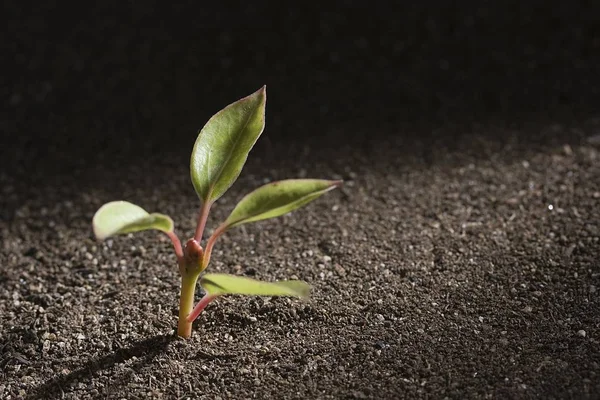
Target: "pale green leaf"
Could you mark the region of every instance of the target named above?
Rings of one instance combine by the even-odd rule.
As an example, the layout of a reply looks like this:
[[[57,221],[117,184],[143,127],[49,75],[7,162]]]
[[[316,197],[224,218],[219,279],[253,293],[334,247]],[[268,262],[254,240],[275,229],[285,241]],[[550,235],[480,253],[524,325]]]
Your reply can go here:
[[[170,217],[162,214],[154,213],[150,214],[140,207],[134,204],[124,201],[113,201],[102,206],[96,213],[93,218],[93,229],[96,237],[101,240],[114,235],[152,229],[160,230],[168,233],[172,231],[174,224]]]
[[[262,186],[245,196],[237,205],[222,226],[226,229],[235,226],[251,222],[277,217],[290,212],[303,206],[319,197],[329,191],[341,185],[341,181],[336,181],[313,179],[290,179],[270,183]]]
[[[200,285],[205,289],[208,294],[213,295],[235,294],[244,295],[275,296],[291,296],[307,298],[310,292],[310,287],[306,282],[296,280],[269,282],[262,282],[249,278],[224,274],[205,274],[200,281]]]
[[[265,119],[266,87],[263,87],[256,92],[231,104],[213,116],[201,130],[194,145],[191,158],[190,169],[192,182],[197,193],[204,203],[213,202],[223,195],[238,177],[246,161],[248,154],[264,129]]]

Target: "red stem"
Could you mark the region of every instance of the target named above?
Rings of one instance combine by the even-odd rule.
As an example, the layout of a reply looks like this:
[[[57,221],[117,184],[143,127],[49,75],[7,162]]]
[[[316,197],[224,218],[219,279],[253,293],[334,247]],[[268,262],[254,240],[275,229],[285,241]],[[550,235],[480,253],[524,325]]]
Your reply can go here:
[[[186,320],[190,323],[194,321],[202,312],[210,302],[212,302],[215,298],[219,297],[215,295],[211,295],[207,293],[199,302],[194,308],[192,312],[187,316]]]
[[[197,226],[194,238],[199,244],[202,238],[205,227],[210,209],[212,205],[212,202],[204,202],[201,207]]]
[[[182,261],[184,256],[182,246],[180,240],[173,230],[172,232],[167,232],[167,234],[171,240],[173,244],[175,252],[176,255],[179,262],[181,262]]]
[[[217,239],[226,231],[227,227],[222,225],[215,230],[208,240],[204,252],[202,263],[203,269],[207,267],[210,261],[212,250]]]

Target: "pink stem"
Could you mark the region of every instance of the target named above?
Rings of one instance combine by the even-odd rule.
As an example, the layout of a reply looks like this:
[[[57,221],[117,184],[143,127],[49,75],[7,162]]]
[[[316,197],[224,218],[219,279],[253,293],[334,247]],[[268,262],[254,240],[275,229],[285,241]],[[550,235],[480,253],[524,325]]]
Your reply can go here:
[[[215,230],[208,240],[205,248],[202,262],[203,268],[207,267],[210,261],[212,250],[217,239],[226,231],[227,227],[222,225]]]
[[[184,256],[182,246],[180,240],[173,230],[172,232],[167,232],[167,234],[171,240],[173,244],[175,252],[176,255],[179,262],[181,262],[182,261]]]
[[[199,316],[209,303],[213,301],[213,300],[219,296],[215,295],[211,295],[207,293],[194,308],[190,314],[186,317],[187,322],[192,322]]]
[[[210,209],[213,203],[210,202],[204,202],[201,207],[197,226],[194,238],[199,244],[202,238],[205,227]]]

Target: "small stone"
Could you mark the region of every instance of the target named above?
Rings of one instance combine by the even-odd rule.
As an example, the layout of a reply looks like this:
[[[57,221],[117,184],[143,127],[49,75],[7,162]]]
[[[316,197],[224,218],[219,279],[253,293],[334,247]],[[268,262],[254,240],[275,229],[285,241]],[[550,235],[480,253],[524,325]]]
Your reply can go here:
[[[80,334],[77,335],[77,339],[80,340],[85,340],[85,336],[84,335],[80,333]]]
[[[339,276],[345,276],[346,274],[346,272],[344,268],[339,264],[335,264],[334,267]]]
[[[582,337],[586,337],[586,331],[584,330],[579,330],[577,333],[578,336]]]
[[[531,313],[533,310],[531,306],[527,306],[525,307],[524,307],[523,311],[527,313]]]
[[[323,257],[323,262],[327,263],[331,261],[333,259],[330,256],[326,255],[324,256]]]
[[[257,322],[257,318],[253,316],[250,316],[249,319],[249,321],[253,323]]]
[[[572,256],[574,249],[575,251],[576,246],[577,245],[573,244],[566,249],[564,253],[566,257],[571,257],[571,254]]]
[[[302,257],[312,257],[314,253],[313,252],[312,250],[307,250],[309,251],[304,251],[301,253]]]
[[[381,314],[376,314],[375,316],[378,320],[382,322],[385,321],[385,317]]]
[[[377,341],[375,344],[375,347],[379,349],[383,349],[385,348],[389,346],[384,342],[382,341]]]
[[[47,332],[46,332],[42,335],[42,339],[46,340],[55,341],[57,340],[57,338],[56,334]]]

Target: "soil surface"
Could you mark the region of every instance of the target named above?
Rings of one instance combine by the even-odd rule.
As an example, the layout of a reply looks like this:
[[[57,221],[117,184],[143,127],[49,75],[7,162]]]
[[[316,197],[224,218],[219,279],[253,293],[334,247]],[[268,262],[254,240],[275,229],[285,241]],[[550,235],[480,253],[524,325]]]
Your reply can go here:
[[[90,218],[102,202],[122,198],[174,216],[179,232],[192,233],[197,201],[188,181],[186,159],[153,160],[126,167],[103,167],[86,177],[57,176],[29,189],[3,174],[3,199],[19,205],[1,225],[2,240],[0,301],[2,382],[2,398],[179,398],[201,394],[207,398],[354,398],[497,397],[594,398],[600,394],[599,266],[600,162],[598,148],[583,141],[534,147],[509,140],[500,143],[473,132],[455,144],[459,152],[412,143],[410,150],[392,141],[380,141],[371,149],[337,148],[334,161],[327,150],[309,150],[286,161],[285,148],[265,168],[259,151],[249,162],[238,183],[216,205],[208,226],[215,227],[243,194],[267,180],[304,175],[346,179],[345,187],[290,215],[232,231],[218,242],[211,269],[268,280],[300,277],[315,286],[310,303],[286,299],[228,297],[217,300],[200,317],[190,341],[173,338],[177,312],[178,277],[169,241],[159,234],[149,232],[97,242],[91,237]],[[517,127],[533,134],[577,129],[571,125]],[[484,130],[502,129],[483,125]]]
[[[0,399],[184,399],[354,399],[487,398],[600,399],[600,114],[577,106],[594,103],[595,56],[571,38],[587,37],[585,21],[555,18],[541,24],[551,47],[538,46],[538,34],[496,42],[485,28],[502,10],[473,9],[452,16],[454,36],[447,36],[445,12],[431,16],[423,10],[407,14],[418,31],[393,52],[394,36],[357,33],[347,46],[326,41],[339,31],[321,23],[318,40],[292,14],[281,22],[301,29],[282,36],[300,50],[293,57],[277,44],[278,34],[240,30],[222,38],[210,25],[201,32],[225,45],[206,71],[226,70],[222,76],[199,79],[185,41],[170,43],[169,29],[144,19],[163,17],[161,9],[143,10],[122,26],[107,10],[94,10],[71,30],[48,27],[55,11],[29,15],[19,6],[13,24],[16,79],[2,85],[8,111],[2,111],[3,140],[0,179]],[[238,181],[213,208],[207,230],[214,229],[245,193],[270,180],[297,177],[345,179],[344,187],[285,217],[240,227],[220,238],[209,269],[267,280],[299,278],[314,286],[310,301],[275,298],[223,297],[212,303],[198,319],[191,340],[176,339],[179,278],[169,239],[155,231],[121,236],[99,243],[92,237],[91,218],[101,204],[121,198],[173,217],[182,241],[193,233],[199,203],[189,180],[188,161],[195,133],[212,113],[268,81],[274,97],[267,104],[267,126]],[[249,60],[257,70],[268,63],[269,74],[242,71],[226,46],[241,49],[250,36],[267,52]],[[313,65],[302,54],[325,55],[328,59],[303,80],[294,65]],[[489,43],[509,43],[502,53],[483,53]],[[219,94],[203,99],[194,88],[204,85]],[[332,27],[344,24],[344,14],[327,14]],[[516,22],[530,21],[535,10],[521,9]],[[158,35],[146,43],[143,26],[151,26]],[[27,43],[34,57],[21,57],[21,43]],[[239,20],[255,18],[253,6]],[[471,67],[454,69],[456,59]],[[106,35],[119,26],[118,38]],[[174,64],[183,69],[164,74]],[[281,65],[272,56],[283,52]],[[521,41],[534,46],[513,47]]]

